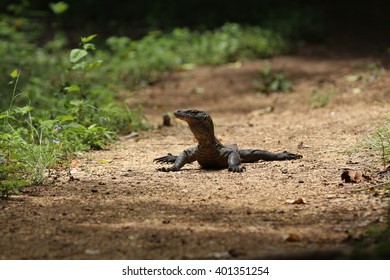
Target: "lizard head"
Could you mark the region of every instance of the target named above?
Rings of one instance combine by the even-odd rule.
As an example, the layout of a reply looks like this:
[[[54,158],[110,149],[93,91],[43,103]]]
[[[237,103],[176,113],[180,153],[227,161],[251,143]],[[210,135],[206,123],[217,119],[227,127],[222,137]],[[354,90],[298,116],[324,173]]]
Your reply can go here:
[[[194,109],[179,109],[174,112],[175,117],[179,119],[183,120],[187,122],[196,139],[201,143],[207,143],[215,141],[214,131],[214,127],[212,119],[206,112]]]

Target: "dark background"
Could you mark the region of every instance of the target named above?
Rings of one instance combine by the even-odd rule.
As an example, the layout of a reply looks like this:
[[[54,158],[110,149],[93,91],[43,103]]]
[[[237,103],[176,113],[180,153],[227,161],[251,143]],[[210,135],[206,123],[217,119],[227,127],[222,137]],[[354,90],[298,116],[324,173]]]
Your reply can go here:
[[[209,29],[218,27],[227,22],[234,22],[244,24],[259,25],[274,29],[292,38],[315,42],[321,42],[332,39],[378,42],[388,42],[390,38],[390,12],[388,0],[354,1],[333,0],[321,1],[299,0],[211,0],[132,0],[124,1],[102,0],[65,0],[71,6],[67,12],[59,16],[55,16],[49,9],[49,3],[57,1],[35,0],[29,3],[28,12],[35,11],[34,15],[42,20],[47,21],[49,27],[52,22],[61,22],[61,27],[70,32],[83,33],[92,31],[107,35],[123,35],[140,36],[153,29],[169,30],[175,27],[188,27],[194,29]],[[8,4],[19,1],[2,0],[0,4],[0,10],[5,11]]]

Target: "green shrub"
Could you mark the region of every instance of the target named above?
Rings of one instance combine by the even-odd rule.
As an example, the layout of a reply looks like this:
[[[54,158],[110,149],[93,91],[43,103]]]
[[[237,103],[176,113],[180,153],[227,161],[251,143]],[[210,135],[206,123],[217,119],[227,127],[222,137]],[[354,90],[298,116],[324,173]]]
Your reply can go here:
[[[125,83],[132,87],[139,85],[143,82],[153,81],[158,73],[175,70],[186,64],[199,65],[214,65],[228,63],[242,59],[263,58],[282,53],[287,51],[287,44],[278,34],[258,27],[242,26],[230,23],[214,31],[206,31],[202,32],[194,31],[184,28],[178,28],[169,33],[152,32],[137,42],[126,37],[112,37],[106,40],[112,53],[102,52],[98,53],[109,63],[102,66],[103,70],[111,80],[120,83]]]
[[[366,139],[367,148],[375,152],[375,153],[381,161],[385,169],[390,160],[390,121],[387,122],[387,123],[379,128],[375,131],[368,135]]]
[[[64,76],[65,83],[57,84],[58,91],[52,95],[42,92],[45,88],[55,90],[42,77],[30,77],[29,82],[21,83],[23,77],[20,70],[13,70],[10,75],[11,94],[8,95],[9,105],[0,111],[0,128],[2,132],[0,139],[0,151],[2,178],[0,184],[0,196],[4,197],[17,193],[20,187],[27,184],[43,184],[49,169],[55,167],[61,159],[72,157],[73,153],[81,150],[100,149],[105,148],[109,142],[115,139],[116,133],[125,127],[129,130],[146,128],[145,122],[139,117],[140,113],[139,109],[132,111],[123,107],[115,101],[113,92],[105,90],[103,85],[97,83],[89,77],[90,72],[101,64],[100,60],[95,59],[90,53],[95,47],[91,42],[94,36],[81,39],[81,48],[73,49],[68,57],[70,66]],[[17,106],[25,102],[29,105]],[[50,75],[57,75],[54,70]],[[21,86],[23,91],[18,91]]]
[[[316,90],[313,90],[311,96],[310,101],[310,105],[313,109],[320,108],[324,107],[328,105],[333,95],[332,93],[328,91],[324,92],[320,92]]]
[[[22,167],[17,164],[6,164],[3,158],[0,158],[0,198],[6,198],[10,195],[18,194],[21,187],[28,185],[28,181],[20,178],[23,177],[22,171],[23,171]],[[17,174],[20,176],[15,176]]]
[[[258,79],[254,81],[254,85],[257,90],[259,90],[264,93],[281,92],[287,92],[292,90],[292,86],[291,81],[287,80],[284,75],[283,73],[276,73],[272,72],[271,66],[267,63],[259,73],[258,77]]]

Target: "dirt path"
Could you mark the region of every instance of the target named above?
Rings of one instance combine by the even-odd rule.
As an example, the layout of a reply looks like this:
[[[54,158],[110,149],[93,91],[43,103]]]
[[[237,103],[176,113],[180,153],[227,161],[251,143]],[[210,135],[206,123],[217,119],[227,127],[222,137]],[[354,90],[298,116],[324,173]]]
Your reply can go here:
[[[224,143],[237,143],[239,147],[260,148],[275,151],[285,150],[302,154],[303,160],[246,164],[246,173],[233,175],[226,170],[216,171],[199,170],[197,164],[187,165],[181,172],[160,174],[152,160],[169,152],[176,154],[185,148],[195,144],[191,133],[184,123],[173,120],[173,126],[140,133],[137,138],[123,139],[109,150],[84,154],[74,163],[71,171],[76,180],[69,181],[68,172],[62,172],[55,186],[36,187],[26,190],[22,195],[0,202],[0,259],[138,259],[271,258],[309,252],[324,253],[325,258],[336,256],[340,250],[348,249],[347,241],[362,234],[373,224],[381,224],[384,220],[386,203],[381,193],[369,191],[366,187],[386,178],[375,177],[368,169],[374,159],[356,155],[350,156],[343,152],[360,141],[366,133],[380,123],[388,110],[385,105],[389,98],[389,72],[382,73],[379,79],[369,83],[362,81],[346,81],[346,75],[368,74],[362,67],[373,60],[360,59],[359,58],[277,57],[270,62],[275,70],[283,70],[294,85],[294,93],[263,95],[256,93],[252,85],[265,61],[257,61],[211,68],[203,67],[190,71],[177,73],[151,87],[143,89],[126,100],[129,104],[140,102],[144,104],[147,116],[156,127],[161,123],[163,111],[192,107],[208,111],[213,117],[218,138]],[[340,176],[344,168],[358,169],[372,176],[372,180],[354,184],[342,183]],[[310,105],[312,89],[332,92],[331,102],[324,108],[312,109]],[[290,203],[300,198],[305,201],[301,204]],[[274,111],[263,110],[271,105]]]

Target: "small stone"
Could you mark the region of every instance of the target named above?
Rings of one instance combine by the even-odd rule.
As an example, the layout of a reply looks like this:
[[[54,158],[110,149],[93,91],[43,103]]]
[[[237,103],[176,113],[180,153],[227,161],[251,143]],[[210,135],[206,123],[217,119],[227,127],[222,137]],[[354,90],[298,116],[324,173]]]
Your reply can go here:
[[[100,254],[100,250],[99,249],[95,249],[87,248],[84,252],[85,254],[90,255],[96,255]]]

